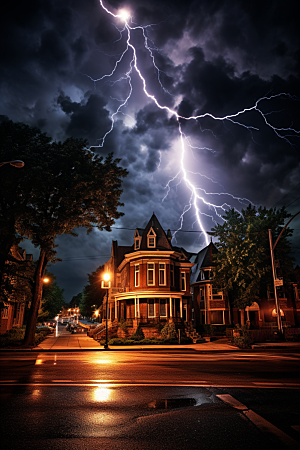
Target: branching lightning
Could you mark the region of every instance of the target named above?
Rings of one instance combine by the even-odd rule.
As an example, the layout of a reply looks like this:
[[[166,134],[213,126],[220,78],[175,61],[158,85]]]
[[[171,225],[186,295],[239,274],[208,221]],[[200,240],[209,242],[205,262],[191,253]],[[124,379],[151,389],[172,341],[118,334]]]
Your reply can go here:
[[[186,167],[185,157],[186,155],[186,146],[199,149],[199,147],[192,146],[189,139],[182,131],[182,124],[185,121],[198,121],[207,117],[220,122],[230,122],[236,125],[244,128],[251,133],[260,129],[250,125],[246,125],[238,120],[239,118],[248,112],[254,111],[261,116],[266,126],[270,128],[276,135],[279,138],[291,145],[293,145],[289,138],[298,136],[300,132],[291,127],[285,128],[279,128],[274,126],[268,121],[268,117],[271,113],[264,113],[260,105],[264,101],[268,101],[278,98],[287,97],[294,100],[298,100],[288,94],[284,93],[265,96],[258,99],[252,106],[222,117],[215,116],[208,112],[199,115],[186,117],[179,115],[177,111],[165,105],[160,104],[156,97],[148,92],[146,81],[139,66],[136,48],[132,42],[131,31],[136,30],[141,30],[144,42],[144,48],[148,51],[157,75],[158,82],[163,90],[168,93],[161,81],[161,71],[156,64],[153,50],[157,51],[155,45],[148,39],[146,30],[152,25],[143,26],[133,25],[131,17],[128,11],[123,10],[115,14],[105,7],[102,0],[99,0],[102,9],[109,15],[116,19],[122,20],[122,28],[117,30],[120,32],[120,41],[122,33],[127,33],[126,45],[124,50],[118,57],[113,68],[109,74],[105,74],[101,78],[95,79],[87,75],[94,83],[107,79],[111,79],[126,55],[131,53],[130,61],[126,72],[116,81],[112,81],[113,84],[125,80],[128,84],[128,93],[116,109],[111,115],[111,124],[110,128],[99,141],[99,147],[103,147],[106,137],[113,131],[116,114],[123,113],[122,109],[126,106],[132,94],[133,89],[132,82],[132,73],[135,71],[142,83],[144,93],[159,109],[167,111],[170,116],[175,116],[178,124],[178,129],[181,145],[181,153],[180,170],[166,185],[166,194],[163,199],[163,202],[168,195],[173,182],[179,183],[184,182],[190,193],[189,203],[184,208],[180,218],[180,226],[178,232],[182,227],[185,214],[193,208],[195,212],[196,220],[205,238],[206,246],[209,242],[208,236],[204,228],[203,221],[201,216],[209,216],[215,224],[217,219],[222,219],[222,214],[231,206],[226,203],[216,204],[208,201],[209,196],[214,195],[224,195],[229,196],[233,199],[245,204],[248,200],[243,198],[239,198],[227,193],[221,192],[209,193],[193,183],[191,175],[196,173],[189,172]],[[201,208],[201,204],[211,210],[211,214],[206,214]],[[202,174],[198,173],[199,177],[204,177],[216,183],[214,180]],[[202,148],[212,152],[215,150],[208,148]]]

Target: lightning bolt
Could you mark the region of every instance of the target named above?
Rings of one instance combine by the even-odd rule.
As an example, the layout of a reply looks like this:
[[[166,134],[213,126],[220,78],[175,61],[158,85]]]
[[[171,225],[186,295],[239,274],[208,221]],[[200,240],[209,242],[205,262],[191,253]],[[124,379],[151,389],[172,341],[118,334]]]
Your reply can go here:
[[[159,109],[167,111],[169,116],[175,116],[178,126],[181,148],[180,170],[166,185],[167,192],[163,199],[164,202],[170,191],[172,182],[176,181],[177,185],[183,181],[190,192],[189,203],[184,208],[180,218],[180,226],[173,236],[182,228],[185,214],[192,209],[195,213],[196,221],[205,239],[206,245],[210,242],[203,224],[202,216],[208,216],[215,224],[218,220],[223,220],[221,214],[231,206],[226,203],[216,204],[206,199],[213,195],[228,196],[242,204],[251,203],[248,199],[236,197],[228,193],[222,192],[209,193],[192,182],[191,172],[187,170],[185,161],[186,155],[186,146],[196,149],[201,149],[191,145],[189,137],[186,137],[182,130],[182,124],[189,121],[198,121],[207,117],[223,123],[228,122],[246,129],[253,137],[253,131],[259,131],[259,128],[242,123],[240,119],[245,113],[254,111],[261,116],[265,124],[280,139],[293,146],[289,138],[298,136],[300,132],[291,127],[283,128],[275,127],[269,121],[267,117],[278,111],[265,113],[261,107],[262,101],[269,101],[279,98],[288,98],[294,100],[300,100],[286,93],[263,96],[251,106],[222,117],[215,116],[208,112],[202,114],[186,117],[178,114],[176,110],[160,103],[155,96],[149,93],[146,82],[138,63],[137,52],[131,37],[131,31],[141,30],[144,42],[144,47],[149,54],[158,77],[158,81],[162,89],[168,93],[161,81],[162,72],[157,66],[153,52],[158,50],[147,35],[147,31],[152,25],[141,26],[133,24],[129,11],[122,10],[116,14],[105,7],[102,0],[98,0],[104,11],[115,19],[119,19],[122,23],[122,29],[117,28],[120,34],[119,42],[125,31],[127,35],[125,49],[119,55],[111,72],[97,79],[87,75],[94,83],[107,79],[111,80],[126,55],[132,53],[127,70],[118,80],[109,82],[114,84],[123,81],[128,83],[128,93],[111,115],[111,124],[110,128],[99,141],[98,147],[103,147],[107,136],[113,131],[116,114],[123,113],[122,109],[127,105],[133,91],[131,74],[135,71],[142,83],[144,93]],[[201,209],[200,205],[209,210],[212,214],[207,214]],[[196,175],[215,181],[198,172]],[[208,147],[200,150],[215,151]]]

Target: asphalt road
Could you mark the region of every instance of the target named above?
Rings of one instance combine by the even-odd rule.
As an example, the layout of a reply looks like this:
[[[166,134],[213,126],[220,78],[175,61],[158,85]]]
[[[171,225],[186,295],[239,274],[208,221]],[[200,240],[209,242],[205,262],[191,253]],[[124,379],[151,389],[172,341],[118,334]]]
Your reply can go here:
[[[117,352],[4,353],[0,354],[1,450],[70,449],[123,449],[161,450],[194,449],[200,450],[229,449],[266,449],[270,448],[293,449],[300,448],[300,379],[300,358],[298,354],[283,352],[247,352],[203,354],[185,350],[156,352],[127,351]]]

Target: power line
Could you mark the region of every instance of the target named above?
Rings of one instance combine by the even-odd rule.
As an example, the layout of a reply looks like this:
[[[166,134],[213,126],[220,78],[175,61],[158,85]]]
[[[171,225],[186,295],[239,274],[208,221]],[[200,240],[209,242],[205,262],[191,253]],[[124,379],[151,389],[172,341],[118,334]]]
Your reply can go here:
[[[296,188],[300,185],[300,181],[298,184],[291,189],[288,193],[275,203],[272,207],[273,207],[279,203],[280,202],[286,197]],[[288,204],[287,208],[289,206]]]

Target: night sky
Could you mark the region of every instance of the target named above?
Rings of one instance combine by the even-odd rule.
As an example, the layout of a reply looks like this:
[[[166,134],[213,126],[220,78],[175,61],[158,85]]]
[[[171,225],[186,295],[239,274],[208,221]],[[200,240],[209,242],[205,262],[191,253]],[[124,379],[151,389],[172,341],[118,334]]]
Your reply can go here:
[[[87,139],[96,152],[104,156],[112,152],[130,172],[123,184],[124,217],[117,221],[111,233],[95,230],[88,236],[84,230],[79,230],[79,237],[62,236],[57,239],[58,255],[63,261],[50,267],[60,286],[65,289],[65,300],[70,301],[87,283],[87,275],[110,258],[111,240],[118,240],[119,245],[132,245],[135,227],[144,227],[154,211],[165,231],[169,228],[174,232],[173,243],[196,253],[207,244],[204,231],[209,231],[216,221],[222,223],[221,216],[228,207],[245,208],[249,204],[280,207],[285,205],[292,215],[300,210],[300,134],[299,104],[300,37],[297,1],[263,0],[257,1],[219,0],[173,1],[153,0],[103,1],[103,5],[113,14],[106,12],[98,0],[15,0],[2,6],[1,27],[0,114],[14,121],[36,126],[57,140],[63,140],[70,136]],[[293,244],[300,264],[300,216],[293,221],[294,235]],[[130,45],[126,53],[128,34],[125,20],[118,16],[121,10],[129,12]],[[131,63],[134,49],[139,73]],[[198,216],[194,204],[193,193],[198,194]],[[22,243],[29,253],[33,251],[29,243]],[[178,119],[179,115],[185,118],[202,116],[197,119]]]

